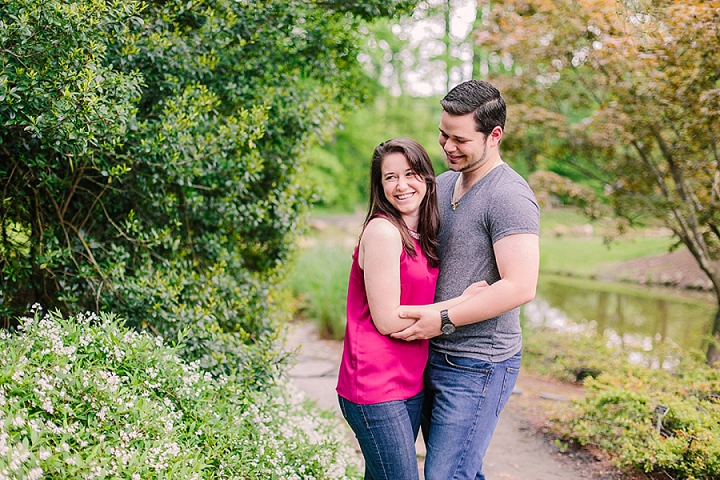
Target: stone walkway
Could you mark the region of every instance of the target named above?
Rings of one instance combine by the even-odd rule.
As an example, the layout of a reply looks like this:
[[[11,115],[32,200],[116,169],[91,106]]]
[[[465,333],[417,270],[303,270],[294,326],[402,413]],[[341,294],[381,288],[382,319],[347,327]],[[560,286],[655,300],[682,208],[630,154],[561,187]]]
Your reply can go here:
[[[485,459],[484,472],[488,480],[553,480],[608,479],[617,477],[599,475],[569,454],[563,454],[554,442],[537,433],[537,425],[533,425],[532,416],[533,409],[541,404],[549,402],[561,409],[570,397],[582,395],[582,389],[525,376],[521,373],[516,389],[501,417]],[[342,342],[319,339],[314,324],[299,322],[290,325],[286,347],[290,350],[297,349],[296,364],[290,371],[291,378],[305,394],[324,409],[333,411],[340,415],[335,389],[337,380],[337,373],[342,351]],[[421,435],[416,444],[421,475],[425,450]],[[353,435],[348,427],[348,436],[355,444]]]

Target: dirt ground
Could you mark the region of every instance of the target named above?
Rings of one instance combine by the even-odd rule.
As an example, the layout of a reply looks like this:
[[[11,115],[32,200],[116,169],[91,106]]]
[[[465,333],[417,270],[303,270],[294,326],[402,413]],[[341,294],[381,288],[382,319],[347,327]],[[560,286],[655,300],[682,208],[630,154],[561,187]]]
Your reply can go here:
[[[563,409],[567,407],[570,400],[581,398],[585,394],[582,385],[563,382],[537,376],[522,371],[515,390],[521,393],[512,396],[502,415],[506,417],[505,421],[527,430],[526,435],[542,438],[559,464],[574,469],[577,473],[577,479],[614,480],[649,480],[648,476],[623,472],[614,466],[610,458],[601,451],[589,447],[579,448],[553,436],[551,431],[549,419],[555,416]],[[547,456],[535,455],[534,462],[547,462]],[[495,435],[503,435],[502,431],[498,430]],[[493,440],[502,441],[501,437]],[[487,478],[504,478],[499,476]]]
[[[556,440],[549,432],[549,418],[560,409],[566,408],[570,401],[585,395],[582,386],[534,376],[522,370],[515,389],[503,412],[484,460],[484,472],[488,480],[648,480],[647,476],[634,476],[620,472],[603,453],[586,448],[579,451]],[[286,347],[295,353],[296,365],[290,370],[290,377],[303,392],[319,406],[340,416],[335,389],[343,342],[320,338],[314,325],[308,322],[298,321],[290,325]],[[418,465],[422,475],[425,450],[421,436],[416,444],[418,455]],[[355,446],[359,457],[360,452],[349,429],[345,429],[349,439]]]
[[[712,290],[712,285],[706,274],[701,270],[697,262],[689,251],[683,247],[677,251],[653,257],[647,257],[610,265],[602,269],[599,275],[601,279],[617,281],[623,281],[645,285],[655,285],[683,289],[708,291]]]

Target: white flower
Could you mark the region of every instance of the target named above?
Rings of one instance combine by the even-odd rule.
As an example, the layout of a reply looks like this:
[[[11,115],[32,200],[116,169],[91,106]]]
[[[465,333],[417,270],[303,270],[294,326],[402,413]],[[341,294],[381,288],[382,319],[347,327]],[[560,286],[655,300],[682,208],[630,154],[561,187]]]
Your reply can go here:
[[[43,403],[41,408],[52,415],[54,412],[54,408],[50,399],[46,397],[43,401]]]
[[[4,457],[6,456],[10,449],[9,445],[8,445],[7,441],[9,437],[9,434],[3,431],[4,432],[0,432],[0,457]]]
[[[25,477],[26,480],[38,480],[42,478],[44,473],[42,469],[43,468],[37,467],[30,470]]]

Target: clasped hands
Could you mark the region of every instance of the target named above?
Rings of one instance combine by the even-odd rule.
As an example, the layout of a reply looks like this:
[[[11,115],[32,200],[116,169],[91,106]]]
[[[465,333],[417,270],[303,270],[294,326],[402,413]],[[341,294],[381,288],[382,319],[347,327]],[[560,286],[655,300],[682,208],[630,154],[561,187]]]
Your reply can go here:
[[[441,327],[440,310],[434,306],[429,306],[425,307],[401,307],[399,314],[400,318],[415,319],[415,323],[401,331],[389,335],[393,338],[408,341],[428,339],[438,336],[442,334]],[[485,289],[490,285],[485,281],[480,281],[472,284],[466,288],[461,296],[456,299],[458,301],[451,303],[454,305],[458,304]]]

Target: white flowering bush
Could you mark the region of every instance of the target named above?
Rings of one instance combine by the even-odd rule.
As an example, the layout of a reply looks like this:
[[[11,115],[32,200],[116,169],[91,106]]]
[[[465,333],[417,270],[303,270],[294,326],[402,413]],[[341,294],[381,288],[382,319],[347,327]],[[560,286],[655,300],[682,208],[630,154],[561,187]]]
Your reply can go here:
[[[337,418],[310,408],[303,395],[280,377],[264,391],[251,390],[226,377],[215,377],[178,357],[178,347],[166,346],[161,339],[125,328],[117,317],[110,314],[82,314],[69,318],[53,313],[23,320],[18,332],[0,331],[0,479],[92,479],[97,478],[152,479],[338,479],[359,477],[359,465],[355,453],[340,433]]]

